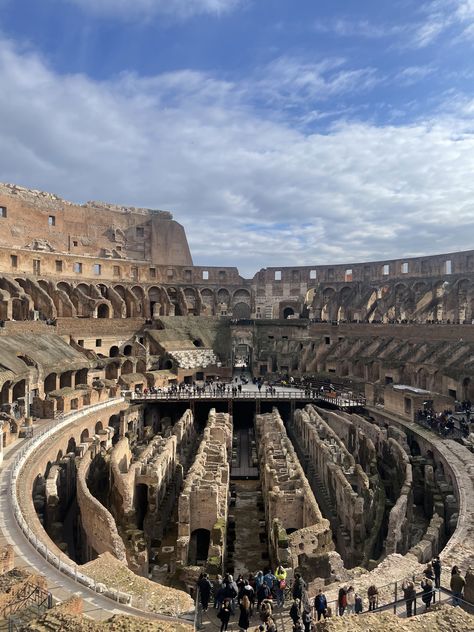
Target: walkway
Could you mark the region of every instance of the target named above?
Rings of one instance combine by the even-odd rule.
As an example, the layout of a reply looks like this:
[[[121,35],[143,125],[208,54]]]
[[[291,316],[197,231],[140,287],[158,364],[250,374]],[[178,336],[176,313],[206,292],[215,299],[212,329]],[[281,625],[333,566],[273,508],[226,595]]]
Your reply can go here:
[[[33,573],[43,575],[47,578],[47,589],[58,602],[69,599],[73,594],[79,595],[84,601],[84,614],[98,621],[107,619],[115,614],[138,615],[148,619],[155,620],[174,621],[175,619],[142,611],[113,601],[74,581],[45,560],[26,538],[15,520],[10,498],[10,478],[15,458],[20,450],[27,445],[29,439],[19,439],[4,450],[4,459],[0,471],[0,546],[13,545],[15,557],[15,566]],[[36,431],[52,428],[59,422],[46,420],[36,424],[33,429]],[[82,409],[85,414],[92,407]],[[116,400],[110,403],[116,404]]]

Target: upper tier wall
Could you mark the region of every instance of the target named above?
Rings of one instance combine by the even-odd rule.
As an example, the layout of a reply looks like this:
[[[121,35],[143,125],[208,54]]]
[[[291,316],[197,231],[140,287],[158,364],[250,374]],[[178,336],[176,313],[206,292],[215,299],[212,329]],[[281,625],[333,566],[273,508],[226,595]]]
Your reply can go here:
[[[57,196],[12,185],[0,185],[0,206],[3,210],[0,217],[2,224],[0,245],[12,248],[27,248],[64,253],[120,259],[126,258],[147,261],[156,264],[192,265],[192,260],[183,226],[173,220],[171,213],[138,208],[130,208],[96,202],[90,202],[81,206],[63,200]]]

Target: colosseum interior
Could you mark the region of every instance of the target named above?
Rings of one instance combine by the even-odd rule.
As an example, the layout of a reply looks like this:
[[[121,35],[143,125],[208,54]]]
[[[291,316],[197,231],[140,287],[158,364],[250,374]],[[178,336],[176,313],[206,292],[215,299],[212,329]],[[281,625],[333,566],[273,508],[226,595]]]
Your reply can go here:
[[[247,575],[283,563],[290,579],[300,572],[307,584],[306,597],[310,604],[321,587],[332,604],[341,585],[353,585],[364,597],[364,617],[379,617],[385,629],[397,629],[396,605],[404,578],[420,579],[427,564],[439,554],[443,568],[437,608],[448,608],[451,568],[457,564],[466,580],[463,609],[452,609],[451,630],[473,630],[474,574],[474,439],[468,410],[474,398],[474,251],[378,262],[263,269],[247,280],[235,268],[194,266],[184,229],[168,212],[93,202],[78,206],[51,194],[0,184],[0,457],[2,486],[0,534],[0,626],[26,615],[27,594],[37,596],[37,620],[20,629],[59,630],[81,620],[126,622],[130,629],[171,630],[212,629],[214,613],[202,613],[195,601],[197,579],[204,570],[213,579],[225,573]],[[367,614],[367,588],[379,587],[378,611]],[[278,631],[292,630],[286,611],[276,609]],[[429,629],[437,629],[433,611],[423,616]]]

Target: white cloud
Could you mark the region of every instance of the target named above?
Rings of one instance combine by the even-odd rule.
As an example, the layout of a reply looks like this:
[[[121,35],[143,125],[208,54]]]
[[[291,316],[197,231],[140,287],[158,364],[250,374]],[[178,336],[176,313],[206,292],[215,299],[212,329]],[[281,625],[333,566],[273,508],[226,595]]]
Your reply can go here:
[[[474,212],[474,139],[472,127],[472,101],[450,95],[450,110],[414,125],[388,126],[342,121],[321,133],[309,133],[292,126],[284,116],[263,118],[255,103],[266,80],[265,76],[241,84],[222,81],[208,74],[186,71],[145,78],[129,74],[101,83],[80,75],[57,75],[34,53],[17,50],[12,44],[0,40],[0,81],[5,88],[0,95],[0,179],[50,191],[79,202],[94,199],[173,210],[175,217],[185,225],[195,261],[207,265],[238,265],[241,272],[251,276],[261,266],[344,262],[472,248]],[[300,76],[289,63],[275,65],[271,85],[276,86],[279,71],[283,87],[300,77],[299,90],[309,94],[329,88],[320,84],[320,74],[353,72],[342,62],[317,69],[309,65]],[[326,78],[330,90],[353,89],[353,83]],[[309,116],[314,108],[308,103]]]
[[[108,17],[141,19],[151,17],[155,15],[166,15],[183,19],[200,14],[209,14],[220,15],[231,11],[241,4],[241,0],[57,0],[76,5],[87,12]]]

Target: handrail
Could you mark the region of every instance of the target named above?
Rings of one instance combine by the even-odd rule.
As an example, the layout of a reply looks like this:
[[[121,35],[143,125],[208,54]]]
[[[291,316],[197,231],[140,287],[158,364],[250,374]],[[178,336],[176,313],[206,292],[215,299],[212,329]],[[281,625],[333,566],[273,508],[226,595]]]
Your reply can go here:
[[[125,400],[120,397],[87,407],[66,416],[60,422],[43,429],[31,439],[27,443],[16,456],[10,475],[10,492],[9,496],[12,512],[19,527],[38,553],[44,557],[46,561],[70,578],[91,590],[115,602],[132,606],[132,595],[110,588],[79,571],[77,565],[73,567],[48,549],[47,545],[40,541],[37,535],[30,528],[19,505],[16,490],[16,482],[27,460],[38,445],[84,415],[101,410]]]
[[[218,399],[223,400],[273,400],[284,401],[289,400],[318,401],[322,401],[342,407],[355,407],[364,406],[367,401],[363,398],[325,397],[318,394],[317,395],[309,394],[303,390],[296,390],[292,391],[279,391],[272,393],[253,391],[245,391],[235,394],[231,393],[209,392],[192,393],[184,391],[173,393],[137,393],[133,391],[123,391],[124,397],[133,401],[185,401],[214,400]]]

